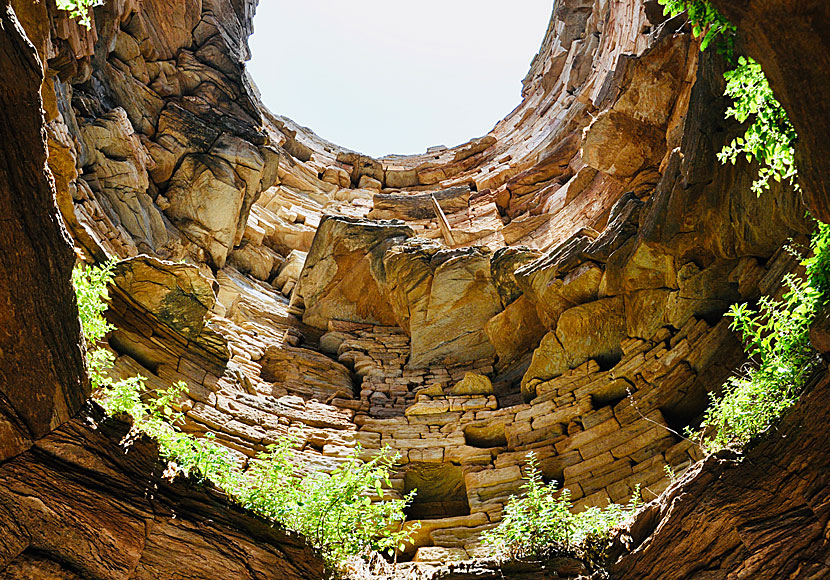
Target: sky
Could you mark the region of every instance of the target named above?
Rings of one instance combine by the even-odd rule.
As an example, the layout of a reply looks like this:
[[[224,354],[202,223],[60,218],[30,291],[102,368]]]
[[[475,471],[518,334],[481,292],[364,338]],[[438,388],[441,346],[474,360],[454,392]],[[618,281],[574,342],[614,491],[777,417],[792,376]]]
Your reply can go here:
[[[333,143],[373,156],[420,153],[435,145],[453,146],[485,134],[520,102],[521,81],[541,44],[550,16],[553,0],[260,0],[250,43],[253,56],[248,68],[271,112],[287,116]]]

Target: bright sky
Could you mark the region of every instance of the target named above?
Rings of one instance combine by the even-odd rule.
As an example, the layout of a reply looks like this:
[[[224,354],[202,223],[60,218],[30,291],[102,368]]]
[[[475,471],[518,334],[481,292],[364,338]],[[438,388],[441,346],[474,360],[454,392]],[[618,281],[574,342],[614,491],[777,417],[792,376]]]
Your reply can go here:
[[[371,155],[420,153],[432,145],[454,146],[485,134],[520,102],[521,83],[544,36],[552,8],[552,0],[260,0],[250,44],[254,56],[248,67],[262,94],[264,102],[274,113],[288,116],[331,142]]]

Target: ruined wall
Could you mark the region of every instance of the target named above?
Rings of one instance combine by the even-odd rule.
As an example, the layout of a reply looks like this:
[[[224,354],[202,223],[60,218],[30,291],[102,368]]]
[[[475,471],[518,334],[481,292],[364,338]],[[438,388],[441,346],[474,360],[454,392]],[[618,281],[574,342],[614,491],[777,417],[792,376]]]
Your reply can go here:
[[[721,316],[730,303],[776,293],[783,274],[796,268],[796,258],[781,249],[788,237],[801,240],[808,229],[800,199],[777,185],[759,201],[751,191],[752,166],[719,166],[714,155],[739,129],[723,120],[722,64],[715,54],[702,54],[680,20],[666,22],[656,1],[557,0],[543,45],[523,83],[523,102],[487,135],[455,148],[375,159],[341,148],[262,108],[243,68],[255,2],[219,0],[110,2],[95,11],[95,27],[89,32],[42,4],[29,23],[42,28],[40,50],[51,71],[43,86],[49,153],[60,209],[77,246],[89,258],[133,258],[118,268],[109,317],[118,328],[109,339],[121,376],[143,374],[152,388],[185,380],[191,397],[182,403],[189,432],[212,432],[244,462],[299,424],[304,425],[302,457],[321,470],[335,467],[359,442],[367,457],[387,445],[402,454],[392,493],[418,488],[421,494],[409,516],[424,521],[415,541],[419,560],[460,558],[479,553],[478,534],[499,522],[504,503],[519,489],[526,452],[537,452],[546,476],[570,488],[580,507],[627,499],[638,484],[648,500],[666,488],[665,464],[680,472],[699,456],[673,432],[699,419],[708,397],[741,360],[742,350]]]

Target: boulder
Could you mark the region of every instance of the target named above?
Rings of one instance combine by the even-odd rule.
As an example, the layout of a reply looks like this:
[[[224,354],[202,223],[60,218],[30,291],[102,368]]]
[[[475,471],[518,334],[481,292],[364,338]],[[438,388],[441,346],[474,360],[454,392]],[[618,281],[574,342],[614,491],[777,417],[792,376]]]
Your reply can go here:
[[[539,319],[536,307],[526,296],[521,296],[511,303],[501,312],[489,320],[485,326],[485,330],[498,358],[496,365],[497,370],[502,370],[528,353],[537,345],[547,330]]]
[[[219,268],[223,267],[236,239],[238,224],[247,222],[241,214],[245,201],[246,182],[238,176],[229,162],[217,156],[205,154],[194,154],[185,156],[172,178],[166,194],[170,204],[165,213],[189,239],[207,251],[214,265]]]
[[[343,320],[384,325],[395,325],[396,318],[387,299],[381,292],[371,272],[374,263],[379,263],[387,249],[413,235],[410,228],[399,223],[374,221],[344,217],[324,216],[314,238],[299,279],[299,293],[306,307],[303,317],[304,323],[323,329],[327,328],[328,320]]]
[[[573,307],[563,312],[558,321],[556,330],[545,335],[540,345],[534,352],[530,365],[521,381],[521,390],[526,399],[534,398],[538,384],[556,377],[592,358],[604,366],[610,366],[618,362],[622,354],[621,343],[626,337],[626,321],[623,297],[615,297],[597,300]]]
[[[205,325],[205,317],[215,304],[216,298],[213,282],[204,277],[196,266],[165,261],[142,255],[118,263],[114,269],[113,286],[130,300],[151,314],[160,322],[166,325],[188,339],[195,340],[201,333]]]
[[[383,257],[383,268],[375,270],[377,279],[389,300],[398,323],[411,337],[410,367],[425,367],[434,364],[452,365],[486,358],[495,354],[484,330],[485,323],[501,310],[501,302],[490,273],[490,256],[484,249],[472,247],[449,250],[434,242],[413,239],[389,249]]]
[[[490,395],[494,394],[493,385],[488,377],[475,373],[467,372],[462,380],[457,383],[449,390],[449,394],[455,396],[468,395]]]
[[[508,246],[496,250],[491,259],[491,271],[494,284],[498,292],[504,308],[515,300],[523,293],[515,277],[516,269],[537,259],[542,255],[539,251],[522,246]]]

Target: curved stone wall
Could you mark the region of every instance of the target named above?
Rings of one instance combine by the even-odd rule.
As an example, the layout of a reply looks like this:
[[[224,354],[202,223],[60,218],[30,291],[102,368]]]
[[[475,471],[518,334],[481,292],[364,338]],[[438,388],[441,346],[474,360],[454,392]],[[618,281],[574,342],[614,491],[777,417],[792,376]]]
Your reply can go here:
[[[288,119],[264,110],[243,68],[255,4],[252,0],[110,1],[97,11],[91,32],[50,10],[40,49],[51,73],[43,87],[50,157],[60,209],[78,247],[89,259],[137,257],[119,269],[109,316],[118,328],[110,338],[121,375],[144,374],[152,387],[185,380],[191,397],[182,403],[189,431],[212,432],[244,461],[299,424],[304,424],[302,455],[318,469],[331,469],[359,443],[367,457],[387,445],[402,454],[393,494],[419,485],[428,499],[445,492],[454,502],[423,501],[412,514],[424,519],[416,544],[418,560],[478,554],[477,535],[499,521],[504,502],[519,489],[525,455],[534,450],[547,476],[570,488],[580,507],[627,499],[637,485],[649,500],[667,486],[664,465],[680,471],[696,459],[695,450],[675,432],[699,419],[708,396],[741,361],[742,351],[721,316],[731,303],[773,293],[797,261],[781,246],[809,231],[802,206],[792,193],[776,187],[760,201],[751,191],[752,167],[718,165],[714,155],[739,128],[723,120],[722,66],[714,55],[701,53],[680,20],[666,21],[656,1],[557,0],[545,39],[524,82],[522,103],[488,134],[455,148],[374,159],[329,143]]]

